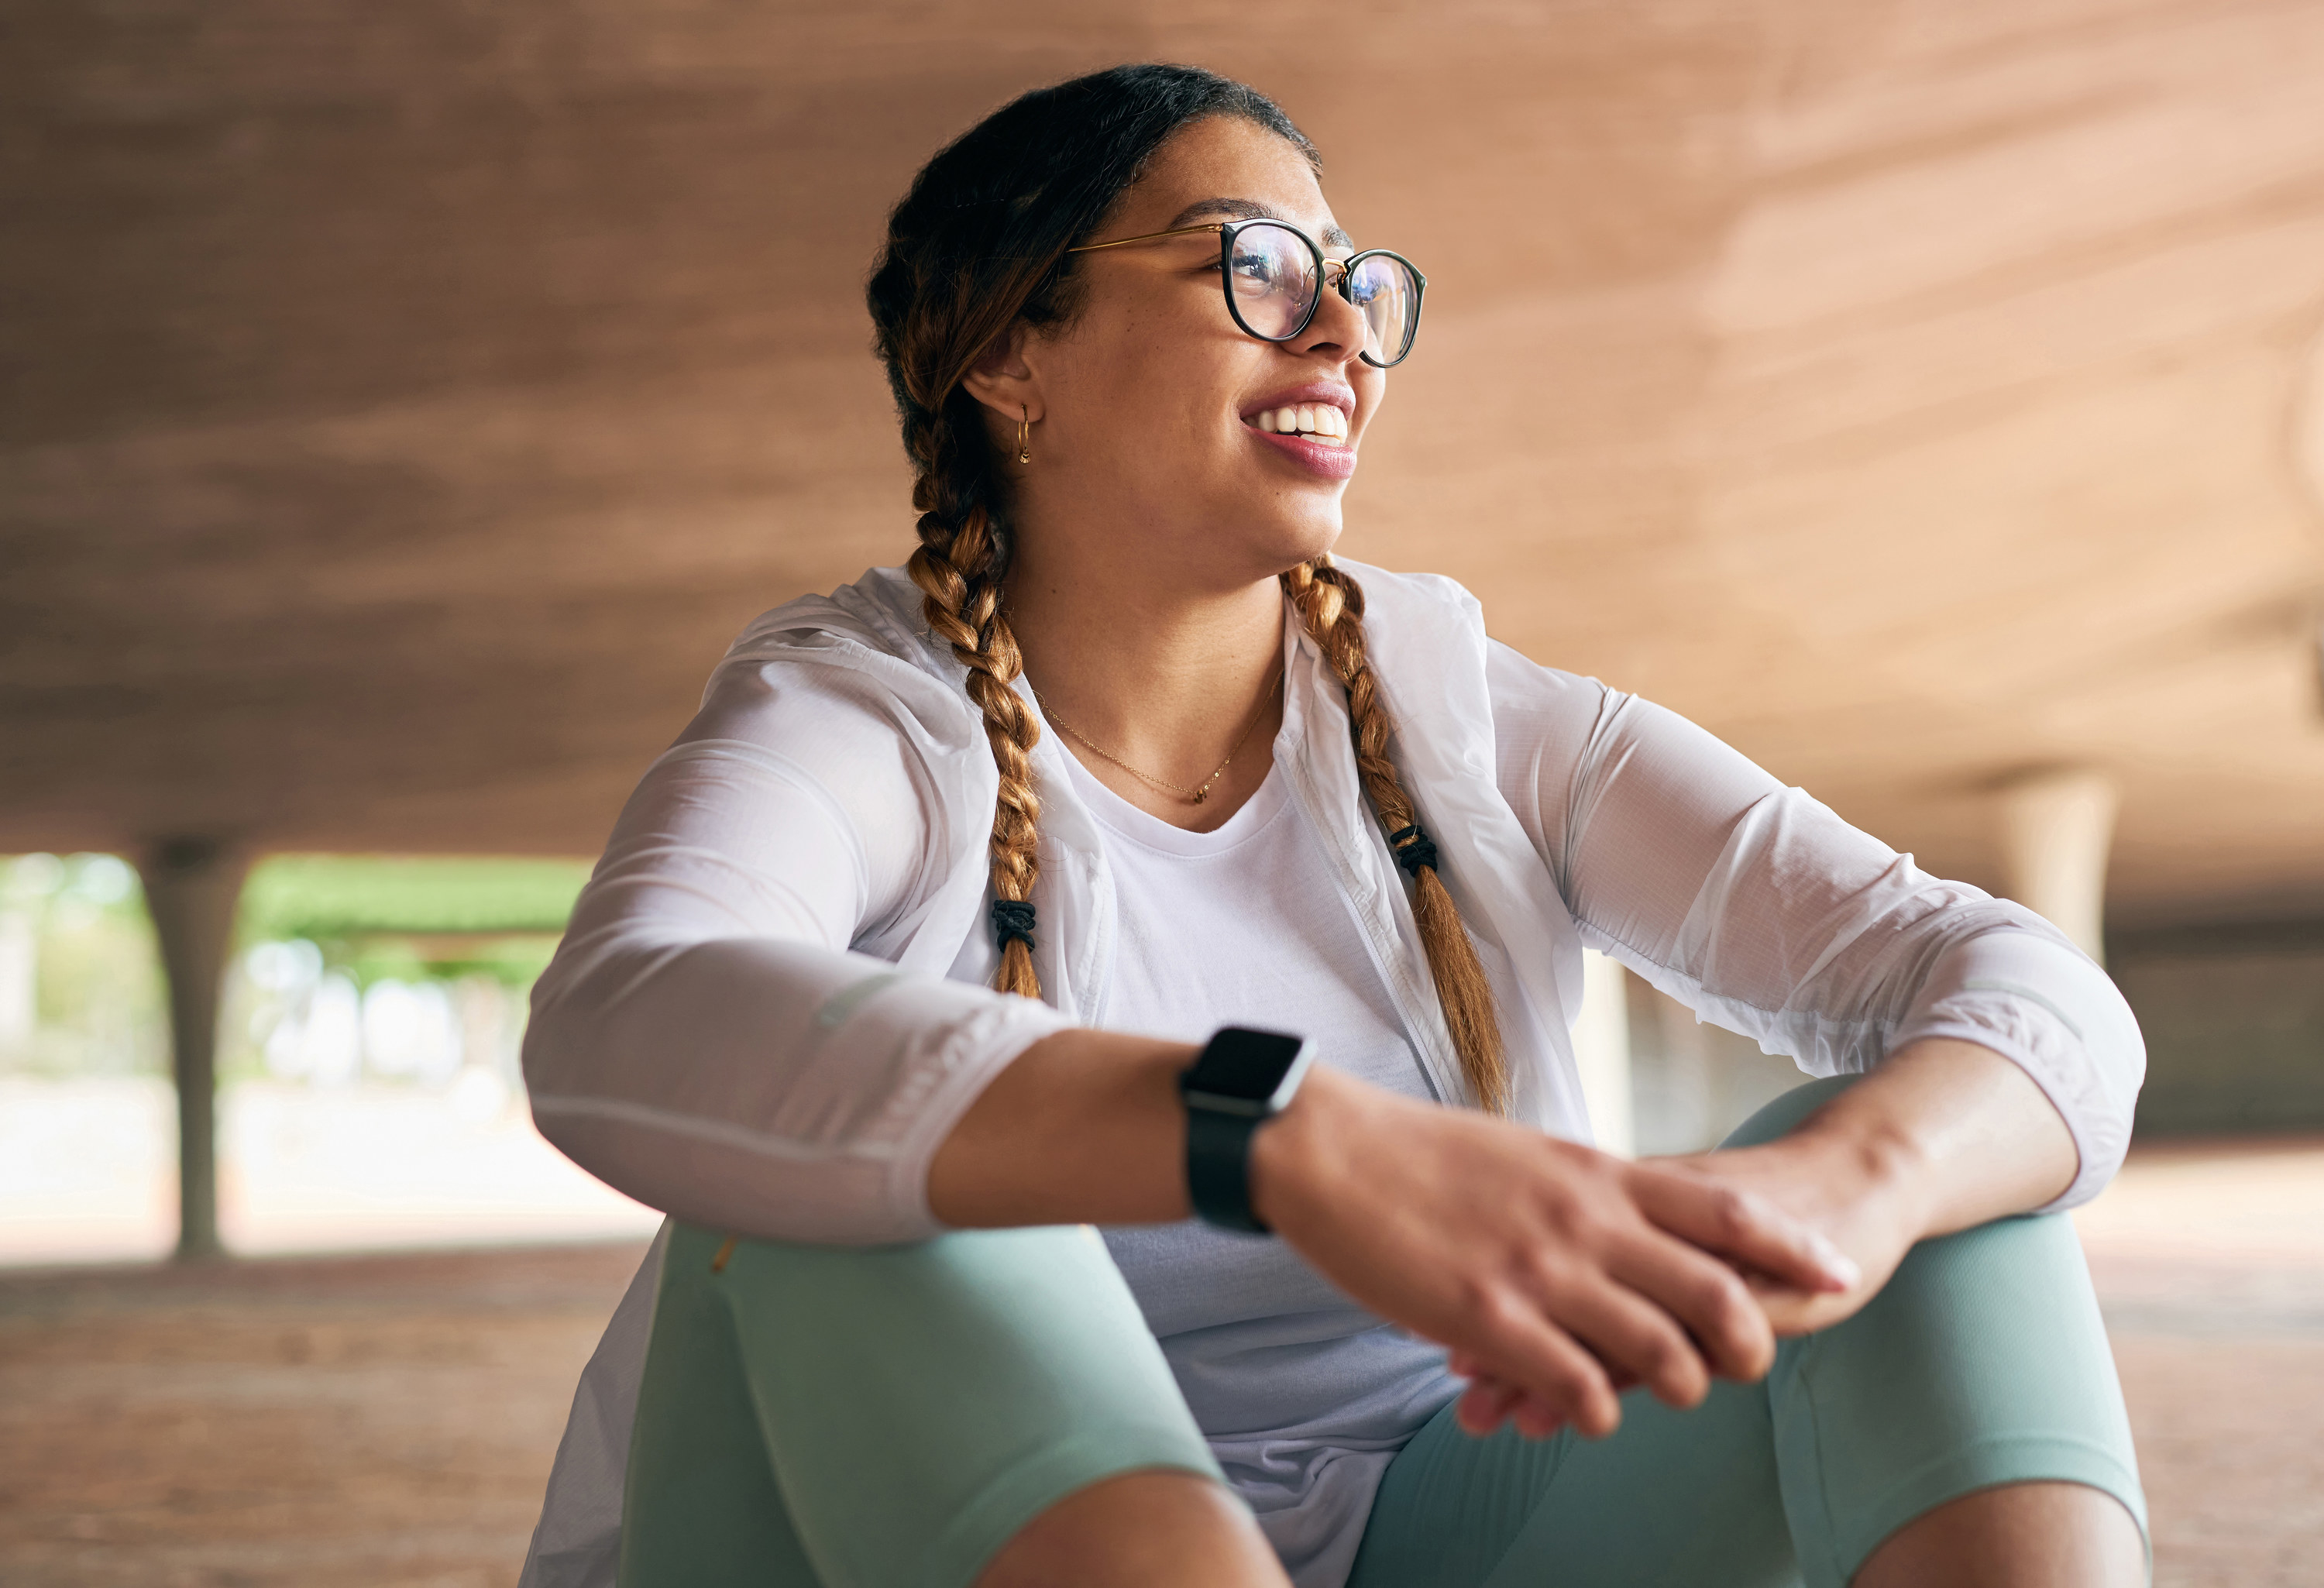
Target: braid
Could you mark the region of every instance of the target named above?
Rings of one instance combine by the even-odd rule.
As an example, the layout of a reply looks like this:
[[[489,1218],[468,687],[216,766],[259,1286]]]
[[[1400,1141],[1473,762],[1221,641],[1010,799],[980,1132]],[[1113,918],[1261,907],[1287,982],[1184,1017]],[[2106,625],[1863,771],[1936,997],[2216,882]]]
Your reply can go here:
[[[1078,286],[1066,249],[1084,240],[1174,132],[1207,115],[1233,115],[1281,135],[1314,162],[1314,149],[1273,103],[1247,87],[1196,68],[1155,64],[1118,67],[1023,95],[987,117],[930,160],[890,217],[887,238],[865,289],[877,352],[888,374],[913,470],[919,545],[908,563],[930,630],[967,669],[966,690],[981,712],[1001,780],[991,836],[991,920],[1001,947],[996,988],[1038,999],[1041,995],[1031,956],[1039,806],[1029,754],[1041,737],[1039,720],[1011,687],[1022,669],[1019,648],[1001,607],[1009,556],[1006,489],[997,472],[982,406],[962,383],[978,362],[1018,328],[1042,328],[1071,320]]]
[[[1427,844],[1387,748],[1395,728],[1371,674],[1362,632],[1364,598],[1360,586],[1323,554],[1280,577],[1304,623],[1346,689],[1358,772],[1366,797],[1400,853]],[[1398,856],[1414,876],[1413,911],[1463,1076],[1478,1105],[1491,1113],[1508,1112],[1510,1085],[1491,988],[1450,895],[1437,874],[1432,848]]]
[[[1041,735],[1038,721],[1010,686],[1022,669],[1018,646],[1000,607],[1000,577],[1006,560],[993,514],[984,499],[984,444],[981,432],[963,445],[954,414],[920,409],[907,420],[907,448],[918,468],[913,496],[921,545],[910,555],[908,573],[925,596],[923,607],[931,632],[944,639],[967,669],[967,692],[979,707],[1001,779],[990,842],[991,885],[998,901],[1029,901],[1038,871],[1036,838],[1040,803],[1032,781],[1030,752]],[[1005,940],[995,987],[1038,999],[1040,987],[1025,936]]]

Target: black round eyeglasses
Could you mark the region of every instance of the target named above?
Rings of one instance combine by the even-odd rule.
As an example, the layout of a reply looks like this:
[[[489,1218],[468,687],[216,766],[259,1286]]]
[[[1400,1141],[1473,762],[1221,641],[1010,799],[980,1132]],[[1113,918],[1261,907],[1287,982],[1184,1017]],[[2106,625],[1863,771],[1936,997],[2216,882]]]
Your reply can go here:
[[[1317,241],[1295,225],[1277,219],[1246,219],[1203,224],[1069,248],[1067,254],[1097,251],[1184,235],[1215,232],[1220,238],[1222,286],[1230,315],[1242,330],[1258,339],[1280,343],[1297,337],[1313,321],[1327,283],[1360,311],[1368,327],[1361,359],[1379,368],[1393,367],[1409,354],[1416,331],[1426,279],[1410,261],[1389,250],[1366,250],[1343,260],[1329,257]]]

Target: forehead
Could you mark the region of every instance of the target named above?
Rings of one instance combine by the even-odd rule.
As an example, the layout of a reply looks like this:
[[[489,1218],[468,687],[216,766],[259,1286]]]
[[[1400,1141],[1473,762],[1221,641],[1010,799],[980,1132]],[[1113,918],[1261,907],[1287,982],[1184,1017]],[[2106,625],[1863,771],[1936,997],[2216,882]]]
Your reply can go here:
[[[1240,117],[1222,115],[1198,121],[1173,135],[1157,152],[1139,183],[1124,194],[1115,229],[1142,231],[1252,215],[1266,215],[1291,220],[1328,244],[1345,242],[1305,154],[1286,140]]]

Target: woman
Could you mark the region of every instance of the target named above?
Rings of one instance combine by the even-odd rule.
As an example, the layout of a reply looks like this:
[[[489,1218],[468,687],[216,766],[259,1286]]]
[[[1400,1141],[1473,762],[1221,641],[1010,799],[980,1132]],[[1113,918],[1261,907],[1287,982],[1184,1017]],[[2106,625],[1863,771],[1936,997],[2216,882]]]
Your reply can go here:
[[[921,543],[909,566],[764,614],[715,672],[700,714],[633,796],[537,994],[525,1056],[540,1129],[586,1168],[674,1216],[585,1377],[527,1575],[538,1583],[2118,1583],[2144,1574],[2143,1511],[2118,1390],[2071,1230],[2052,1210],[2096,1194],[2119,1162],[2144,1058],[2134,1023],[2104,974],[2031,913],[1928,876],[1680,718],[1488,642],[1473,600],[1444,581],[1334,565],[1342,493],[1417,320],[1422,280],[1394,255],[1352,255],[1320,192],[1314,151],[1268,100],[1195,69],[1139,66],[1025,96],[938,154],[896,211],[868,296],[914,464]],[[1567,1039],[1585,941],[1821,1076],[1746,1127],[1752,1146],[1636,1166],[1591,1151]]]

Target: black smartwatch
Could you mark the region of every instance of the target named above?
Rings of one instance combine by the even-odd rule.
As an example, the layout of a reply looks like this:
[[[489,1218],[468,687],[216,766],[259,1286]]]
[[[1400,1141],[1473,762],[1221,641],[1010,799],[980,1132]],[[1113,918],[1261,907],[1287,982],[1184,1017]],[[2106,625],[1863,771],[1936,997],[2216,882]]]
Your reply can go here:
[[[1178,1086],[1187,1114],[1186,1174],[1191,1201],[1199,1218],[1213,1226],[1247,1233],[1270,1233],[1250,1206],[1248,1176],[1250,1144],[1257,1129],[1289,1104],[1314,1058],[1314,1051],[1305,1039],[1282,1033],[1240,1028],[1222,1028],[1213,1036],[1194,1064],[1179,1076]]]

